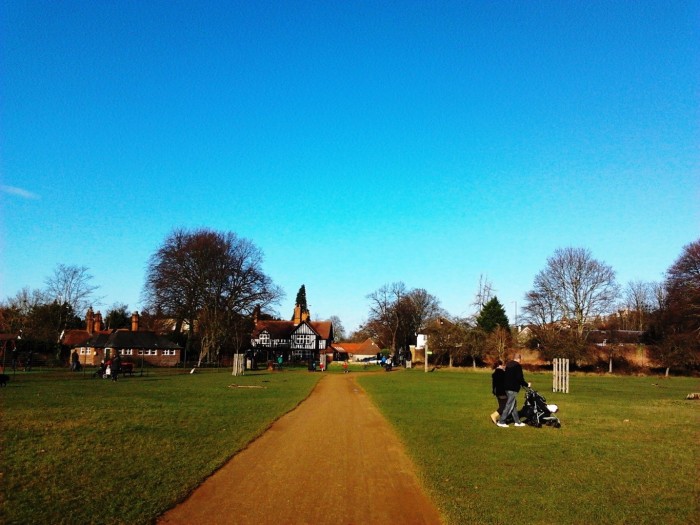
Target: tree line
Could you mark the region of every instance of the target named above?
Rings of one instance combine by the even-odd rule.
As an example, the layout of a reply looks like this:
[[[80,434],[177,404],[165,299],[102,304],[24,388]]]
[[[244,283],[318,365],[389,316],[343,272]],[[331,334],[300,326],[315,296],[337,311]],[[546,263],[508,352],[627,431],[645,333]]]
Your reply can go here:
[[[594,352],[588,336],[595,330],[611,333],[637,332],[638,341],[650,349],[652,357],[668,371],[672,368],[689,369],[700,365],[700,239],[686,246],[660,282],[631,281],[621,288],[612,267],[594,258],[589,249],[570,247],[557,249],[534,279],[532,289],[526,293],[520,319],[511,327],[503,306],[493,292],[493,285],[481,276],[474,301],[475,313],[466,317],[452,316],[441,308],[438,299],[423,289],[409,289],[401,282],[385,285],[367,296],[370,306],[368,319],[353,337],[358,340],[370,337],[396,354],[404,353],[419,333],[428,334],[429,348],[437,362],[462,365],[503,359],[506,352],[526,348],[537,351],[543,360],[548,361],[555,357],[566,357],[577,363],[589,359]],[[617,345],[612,344],[602,347],[607,351],[611,369]]]
[[[700,239],[684,247],[682,252],[660,282],[633,281],[622,287],[617,283],[614,269],[593,257],[589,249],[569,247],[557,249],[534,279],[522,305],[520,318],[511,324],[492,284],[481,275],[470,317],[453,316],[441,307],[439,299],[422,288],[409,289],[402,281],[387,284],[368,294],[368,319],[349,338],[356,341],[371,337],[381,347],[398,356],[406,352],[420,334],[428,334],[431,352],[440,363],[475,366],[489,360],[501,358],[509,351],[525,346],[538,351],[543,360],[567,356],[575,361],[585,359],[591,348],[588,337],[592,330],[635,330],[664,367],[697,367],[700,342]],[[193,230],[174,229],[149,258],[142,294],[141,326],[163,332],[165,319],[174,327],[170,334],[180,340],[189,359],[216,361],[222,353],[237,352],[249,345],[254,310],[270,319],[285,293],[262,269],[263,255],[259,247],[232,232],[220,232],[205,228]],[[0,304],[0,332],[22,335],[23,344],[32,344],[41,351],[54,351],[58,360],[66,355],[59,342],[62,331],[83,326],[82,314],[99,298],[87,267],[58,265],[41,290],[23,289]],[[130,316],[127,304],[115,303],[103,318],[107,329],[129,327]],[[337,333],[345,334],[339,317],[332,317]],[[303,284],[296,299],[305,303],[306,290]],[[521,328],[527,327],[528,338],[521,337]]]

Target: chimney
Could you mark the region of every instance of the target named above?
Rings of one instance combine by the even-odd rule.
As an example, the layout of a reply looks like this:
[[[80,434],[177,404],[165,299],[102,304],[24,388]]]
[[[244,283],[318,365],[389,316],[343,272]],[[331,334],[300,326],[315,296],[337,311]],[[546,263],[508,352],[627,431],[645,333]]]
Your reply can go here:
[[[299,304],[297,304],[294,309],[293,323],[296,325],[300,324],[302,322],[301,313],[301,308]]]
[[[92,309],[92,307],[89,307],[86,314],[86,328],[89,335],[92,335],[94,332],[94,313]]]
[[[139,330],[139,315],[137,311],[132,312],[131,321],[131,331],[135,332]]]
[[[98,332],[102,330],[102,316],[100,311],[99,311],[94,315],[93,330],[94,332]]]
[[[307,311],[305,311],[301,313],[301,321],[303,322],[308,320],[310,316],[310,313]]]
[[[260,305],[258,305],[254,307],[253,314],[253,319],[254,327],[258,323],[261,310],[261,309]]]

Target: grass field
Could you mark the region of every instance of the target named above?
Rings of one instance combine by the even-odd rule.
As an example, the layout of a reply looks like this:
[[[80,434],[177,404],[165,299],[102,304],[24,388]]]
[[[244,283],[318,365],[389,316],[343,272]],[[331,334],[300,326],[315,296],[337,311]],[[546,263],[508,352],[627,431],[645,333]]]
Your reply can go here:
[[[0,524],[25,524],[148,523],[185,495],[225,461],[268,427],[273,420],[294,407],[309,394],[321,374],[295,373],[252,373],[233,378],[228,370],[209,370],[193,375],[157,369],[147,376],[122,378],[117,382],[61,371],[38,373],[18,373],[0,393],[2,412],[0,423],[0,441],[2,457]],[[251,386],[257,388],[229,388],[231,384]]]
[[[562,428],[497,428],[488,417],[497,404],[490,394],[490,374],[484,371],[426,373],[415,370],[374,376],[362,376],[359,381],[401,436],[416,464],[425,485],[451,524],[501,524],[524,523],[549,524],[700,524],[699,501],[700,402],[684,400],[687,393],[700,391],[698,378],[572,376],[570,394],[551,393],[551,374],[525,374],[548,402],[558,404]]]
[[[439,372],[426,374],[419,370],[372,374],[360,373],[379,369],[362,367],[352,372],[400,434],[426,486],[451,524],[547,523],[582,524],[643,523],[698,524],[700,402],[683,400],[688,392],[700,390],[700,381],[688,378],[572,376],[570,394],[550,394],[551,375],[527,374],[537,390],[560,407],[561,428],[496,428],[487,417],[495,406],[487,371]],[[156,370],[145,377],[124,378],[115,383],[65,371],[18,373],[0,393],[0,442],[2,458],[0,524],[150,523],[279,417],[303,400],[323,374],[289,371],[278,373],[259,372],[233,378],[228,370],[212,370],[193,375]],[[368,488],[384,498],[384,486]],[[233,384],[254,388],[229,388]]]

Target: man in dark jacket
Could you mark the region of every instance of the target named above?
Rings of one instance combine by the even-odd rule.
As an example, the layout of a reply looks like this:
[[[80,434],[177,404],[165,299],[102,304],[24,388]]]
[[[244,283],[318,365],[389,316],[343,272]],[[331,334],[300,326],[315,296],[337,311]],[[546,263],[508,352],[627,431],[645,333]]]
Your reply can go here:
[[[118,375],[120,371],[121,365],[121,358],[118,352],[115,349],[115,354],[112,360],[111,369],[111,377],[112,381],[117,381]]]
[[[516,427],[521,427],[526,425],[520,422],[517,410],[517,396],[522,386],[530,387],[532,385],[525,381],[522,368],[520,364],[521,356],[517,354],[513,359],[506,364],[504,377],[504,381],[507,399],[505,407],[497,424],[500,427],[508,427],[506,420],[509,415],[512,416]]]

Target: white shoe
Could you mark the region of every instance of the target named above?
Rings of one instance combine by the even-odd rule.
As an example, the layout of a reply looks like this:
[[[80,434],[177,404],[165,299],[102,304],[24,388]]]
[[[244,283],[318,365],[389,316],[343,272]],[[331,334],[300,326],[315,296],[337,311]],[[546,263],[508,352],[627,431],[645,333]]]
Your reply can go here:
[[[499,422],[495,424],[500,427],[507,428],[508,428],[508,425],[504,423]]]
[[[518,427],[522,427],[526,426],[526,424],[521,422],[517,422],[519,423],[515,423],[514,426]]]

